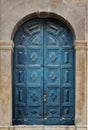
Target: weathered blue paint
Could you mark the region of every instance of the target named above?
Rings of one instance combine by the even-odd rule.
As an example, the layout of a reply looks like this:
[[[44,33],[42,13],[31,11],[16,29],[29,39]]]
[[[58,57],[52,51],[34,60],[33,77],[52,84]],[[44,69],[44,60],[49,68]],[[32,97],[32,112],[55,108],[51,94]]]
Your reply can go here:
[[[14,37],[15,49],[14,48],[13,61],[13,124],[27,124],[25,125],[34,124],[59,125],[73,125],[74,123],[74,107],[75,109],[74,102],[74,68],[74,58],[73,39],[72,35],[69,29],[63,24],[53,19],[33,19],[23,24],[17,31]]]

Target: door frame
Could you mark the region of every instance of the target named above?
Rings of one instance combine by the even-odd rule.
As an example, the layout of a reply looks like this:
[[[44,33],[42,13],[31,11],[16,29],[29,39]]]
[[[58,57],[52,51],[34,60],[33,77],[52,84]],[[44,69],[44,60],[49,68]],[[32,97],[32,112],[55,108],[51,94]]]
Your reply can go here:
[[[68,122],[66,123],[71,124],[73,122],[74,118],[73,118],[75,113],[74,110],[75,112],[74,107],[75,107],[74,100],[75,85],[74,82],[75,84],[74,75],[75,77],[74,70],[75,72],[74,68],[75,70],[74,65],[75,59],[74,54],[73,41],[74,41],[71,31],[63,24],[59,22],[55,19],[51,18],[53,19],[50,18],[44,19],[39,18],[39,19],[34,18],[36,19],[32,19],[32,21],[31,20],[27,21],[28,22],[21,26],[22,29],[22,26],[26,26],[27,24],[28,28],[31,24],[32,23],[32,25],[34,21],[34,24],[36,20],[38,24],[38,21],[40,24],[40,21],[42,25],[45,25],[43,26],[41,27],[40,25],[41,28],[40,35],[43,30],[43,34],[41,34],[46,36],[46,37],[43,36],[44,39],[41,41],[43,41],[42,45],[40,46],[45,47],[42,49],[45,49],[43,56],[44,56],[43,58],[45,59],[44,57],[46,57],[44,55],[47,49],[47,47],[45,43],[44,42],[49,42],[45,40],[46,38],[47,37],[48,39],[48,36],[45,35],[45,28],[48,26],[45,27],[46,24],[47,25],[47,22],[51,22],[53,24],[57,24],[54,26],[58,25],[57,28],[59,25],[63,27],[64,30],[66,30],[66,33],[64,33],[68,35],[67,40],[67,42],[69,38],[70,39],[71,36],[71,39],[71,43],[69,42],[67,43],[70,43],[66,45],[70,45],[70,48],[67,49],[65,46],[64,49],[62,44],[61,46],[59,45],[61,49],[62,50],[61,52],[59,49],[60,55],[61,57],[61,53],[64,56],[62,53],[62,51],[63,51],[67,51],[68,53],[70,50],[69,57],[69,62],[66,64],[64,60],[64,63],[60,64],[60,68],[61,74],[63,70],[64,73],[63,69],[67,69],[65,70],[71,69],[69,72],[70,76],[71,74],[71,72],[70,71],[74,72],[73,73],[72,79],[70,80],[69,80],[68,84],[69,82],[71,86],[70,90],[71,88],[70,92],[72,92],[72,98],[71,95],[69,99],[70,101],[71,99],[72,103],[69,101],[70,104],[69,104],[70,110],[66,105],[64,107],[62,106],[60,107],[60,112],[61,110],[62,107],[63,111],[65,107],[66,108],[69,109],[69,115],[72,116],[68,117],[67,121],[62,119],[62,123],[61,121],[59,121],[60,118],[61,120],[61,116],[57,118],[59,119],[57,120],[56,118],[57,122],[58,122],[58,124],[55,122],[51,120],[51,119],[50,117],[47,121],[44,122],[47,122],[49,120],[50,120],[56,124],[58,125],[59,124],[67,124],[64,122]],[[16,59],[14,59],[13,62],[14,63],[13,65],[14,69],[13,74],[13,82],[14,82],[13,85],[14,86],[13,89],[17,89],[14,87],[16,87],[14,83],[16,83],[16,81],[14,81],[15,80],[15,76],[14,72],[16,72],[16,67],[14,65],[15,64],[20,64],[16,62]],[[14,58],[17,58],[16,51],[17,50],[19,49],[16,49],[14,55],[13,59]],[[66,65],[68,66],[68,67],[61,69],[63,65]],[[62,90],[61,83],[60,85],[60,94],[61,96],[61,92]],[[20,32],[20,31],[19,29],[16,33],[16,34],[15,39],[16,38],[18,32]],[[15,100],[14,94],[13,92],[14,101],[13,99],[14,102],[15,102],[16,98]],[[54,50],[51,51],[55,51],[55,53],[57,52],[55,48]],[[71,112],[71,107],[73,108],[72,111],[72,115]],[[46,28],[46,33],[48,33],[47,29]],[[69,63],[72,66],[70,67],[69,67]],[[16,105],[14,104],[13,107],[13,109]],[[19,45],[18,41],[16,45]],[[70,53],[72,57],[72,61],[70,55]],[[61,81],[62,80],[60,77],[60,83]],[[60,96],[60,102],[61,102],[61,98],[62,99]],[[14,38],[14,40],[15,44],[16,42]],[[62,115],[61,112],[62,113],[61,111],[60,113],[60,115]],[[13,118],[14,120],[15,116],[15,114]],[[47,108],[49,107],[46,104]],[[26,122],[22,123],[24,124],[25,123],[26,125]],[[16,110],[15,108],[13,112]],[[70,36],[70,33],[72,35]],[[59,44],[58,42],[57,46]],[[18,104],[20,103],[18,102],[17,102]],[[71,118],[72,117],[72,120],[71,121]],[[51,52],[50,49],[49,51]],[[30,62],[29,63],[31,66]],[[54,67],[53,70],[54,72]],[[59,90],[59,85],[58,88]],[[68,90],[68,85],[67,88]],[[66,102],[67,103],[68,105],[68,102]],[[24,33],[23,31],[22,33]],[[60,61],[58,62],[60,63]],[[25,89],[27,89],[26,87]],[[59,111],[59,109],[57,110]],[[70,121],[69,119],[69,118],[70,118]],[[33,123],[32,121],[31,123]],[[37,124],[36,122],[35,124]],[[49,123],[47,123],[45,123],[47,124]],[[33,65],[33,62],[32,63]],[[40,62],[39,63],[40,65]],[[50,63],[51,65],[51,62]],[[15,122],[14,123],[15,125]]]
[[[87,89],[86,86],[87,82],[86,80],[87,70],[86,72],[87,64],[87,60],[86,62],[87,56],[87,42],[82,40],[76,40],[76,34],[73,27],[72,27],[71,23],[61,16],[55,13],[49,12],[41,12],[37,13],[35,12],[31,14],[29,14],[27,15],[20,20],[15,26],[12,33],[11,38],[12,40],[13,38],[15,34],[15,33],[20,26],[25,22],[32,19],[33,18],[52,18],[56,19],[56,20],[61,22],[67,26],[72,33],[74,40],[73,46],[75,51],[74,58],[75,56],[75,125],[82,125],[86,124],[86,117],[87,119],[86,113],[86,103],[87,99],[85,98],[87,98],[86,93]],[[83,63],[84,63],[79,69],[80,63],[80,57],[82,54],[83,58],[82,64]],[[80,99],[82,99],[82,102],[84,102],[84,107],[82,108]],[[80,91],[80,84],[82,89]],[[84,95],[83,97],[80,95]],[[84,76],[83,74],[84,71]],[[85,108],[85,111],[82,110],[84,110]]]
[[[72,128],[72,130],[75,128],[86,128],[87,114],[86,116],[87,110],[87,78],[86,80],[87,74],[87,41],[85,40],[76,40],[76,38],[75,33],[73,28],[66,19],[54,13],[46,12],[41,12],[39,13],[33,13],[26,16],[19,21],[14,28],[12,32],[11,39],[13,39],[14,35],[16,31],[19,27],[22,24],[26,21],[32,18],[41,17],[47,17],[56,18],[56,19],[61,21],[68,26],[70,30],[72,30],[74,36],[75,42],[74,40],[75,56],[75,105],[75,126],[56,126],[51,127],[45,126],[45,128],[50,128],[52,127],[52,130],[55,130],[55,128],[59,130],[60,127],[60,130],[64,128]],[[4,126],[8,126],[7,125],[11,126],[12,124],[12,57],[13,49],[14,45],[13,40],[9,40],[7,38],[7,41],[0,40],[0,62],[1,60],[0,69],[0,78],[1,88],[2,86],[4,90],[8,90],[6,91],[8,92],[4,91],[2,96],[0,95],[1,100],[3,100],[3,97],[4,95],[4,100],[6,100],[6,103],[3,102],[3,107],[0,108],[0,110],[2,113],[4,115],[4,112],[6,116],[4,116],[2,121],[2,116],[0,116],[0,124]],[[39,130],[44,128],[43,126],[38,126]],[[20,126],[18,127],[23,128],[25,126]],[[7,97],[9,97],[9,100],[7,100]],[[32,126],[29,126],[29,128],[32,128]],[[80,60],[80,56],[81,58],[83,60]],[[6,107],[7,105],[8,103],[8,107]],[[16,126],[17,129],[18,126]],[[7,59],[8,56],[8,61]],[[83,106],[82,104],[83,102]],[[4,119],[4,123],[3,121]],[[34,127],[35,129],[35,126]]]

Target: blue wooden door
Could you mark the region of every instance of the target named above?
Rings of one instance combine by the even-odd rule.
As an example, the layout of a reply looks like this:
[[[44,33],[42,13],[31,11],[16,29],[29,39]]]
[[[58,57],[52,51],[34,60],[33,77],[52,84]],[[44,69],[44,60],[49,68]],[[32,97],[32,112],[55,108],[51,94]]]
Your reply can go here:
[[[70,125],[74,124],[74,57],[73,42],[73,38],[71,33],[67,27],[63,24],[53,19],[33,19],[23,24],[17,31],[14,37],[15,49],[14,48],[13,61],[13,124],[27,124],[25,125],[34,124],[58,125]]]

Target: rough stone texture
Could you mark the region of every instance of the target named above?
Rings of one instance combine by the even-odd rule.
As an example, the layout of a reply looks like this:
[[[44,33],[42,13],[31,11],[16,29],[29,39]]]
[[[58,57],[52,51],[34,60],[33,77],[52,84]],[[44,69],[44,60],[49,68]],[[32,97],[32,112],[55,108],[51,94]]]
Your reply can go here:
[[[1,100],[0,109],[1,114],[0,117],[0,124],[4,125],[5,123],[6,125],[10,124],[11,120],[11,107],[10,109],[11,105],[11,99],[10,101],[11,97],[11,82],[10,84],[11,80],[10,81],[11,77],[11,68],[10,63],[11,65],[10,61],[11,63],[10,59],[7,58],[10,57],[11,53],[12,52],[8,52],[8,50],[2,50],[0,51],[1,55],[1,75],[0,79],[1,78],[0,93],[0,102]],[[4,60],[2,59],[6,59],[5,58],[9,60]]]
[[[87,42],[87,126],[88,124],[88,40]]]
[[[43,126],[22,126],[24,127],[20,126],[21,127],[17,126],[19,127],[13,127],[9,129],[12,130],[43,130]]]
[[[88,0],[87,1],[87,126],[88,124]]]
[[[75,130],[75,127],[73,126],[58,126],[60,127],[56,126],[20,126],[16,127],[18,126],[14,127],[15,126],[11,127],[6,128],[8,127],[5,128],[5,127],[0,128],[0,130]]]
[[[88,39],[88,0],[87,1],[87,22],[86,20],[87,26],[87,41]]]
[[[88,0],[87,1],[87,23],[86,21],[87,25],[87,126],[88,124]]]
[[[86,58],[87,58],[86,56],[87,52],[86,54],[87,51],[86,50],[87,42],[78,41],[80,42],[75,42],[76,56],[76,63],[75,67],[76,71],[75,84],[75,94],[76,94],[75,98],[76,104],[75,109],[76,113],[75,111],[76,116],[75,121],[76,121],[76,125],[86,125],[87,123],[87,119],[86,121],[87,117],[86,114],[87,112],[87,108],[86,110],[87,106],[87,103],[86,105],[87,99],[86,101],[87,95],[86,90],[87,92],[86,83],[86,66],[87,68],[86,63],[87,65]]]
[[[36,126],[21,126],[15,127],[15,130],[25,130],[23,129],[28,130],[44,130],[44,126],[38,126],[34,125]],[[11,130],[12,130],[12,129],[11,128]]]
[[[12,45],[11,45],[12,43],[7,44],[6,42],[4,45],[4,42],[0,42],[0,124],[3,125],[10,125],[12,121],[12,115],[11,117],[12,113],[11,115],[12,111],[12,104],[11,106],[12,102],[12,83],[11,68],[11,49]]]
[[[88,130],[87,128],[79,127],[77,128],[75,129],[77,130]]]
[[[0,127],[0,130],[9,130],[9,127]]]
[[[0,127],[0,130],[87,130],[87,127],[82,127],[68,126],[58,126],[60,127],[56,126],[12,126],[8,127]]]
[[[58,126],[60,127],[56,126],[46,126],[45,125],[44,130],[75,130],[75,127],[73,126],[74,127],[70,126]]]
[[[45,11],[46,12],[53,12],[63,17],[68,21],[69,21],[73,28],[76,34],[76,39],[84,40],[86,38],[85,34],[86,28],[85,29],[86,19],[86,0],[36,0],[32,0],[32,3],[31,0],[1,0],[1,33],[1,39],[4,40],[9,40],[11,37],[12,32],[16,24],[17,23],[24,17],[29,14],[36,12],[39,16],[39,12]]]
[[[0,1],[0,40],[1,38],[1,0]]]

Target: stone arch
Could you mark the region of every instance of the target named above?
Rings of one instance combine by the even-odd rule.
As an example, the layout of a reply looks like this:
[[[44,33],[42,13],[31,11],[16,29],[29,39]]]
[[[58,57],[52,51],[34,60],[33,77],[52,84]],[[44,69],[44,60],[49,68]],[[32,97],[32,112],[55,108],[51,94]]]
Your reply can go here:
[[[67,29],[68,27],[71,32],[75,41],[76,37],[76,35],[74,30],[71,24],[70,25],[70,21],[69,23],[66,19],[59,15],[55,13],[49,12],[35,12],[30,14],[29,14],[24,17],[17,23],[16,24],[13,30],[11,36],[12,41],[13,40],[14,35],[17,30],[21,25],[27,21],[32,19],[35,18],[52,18],[56,19],[56,20],[61,22],[67,26]]]

